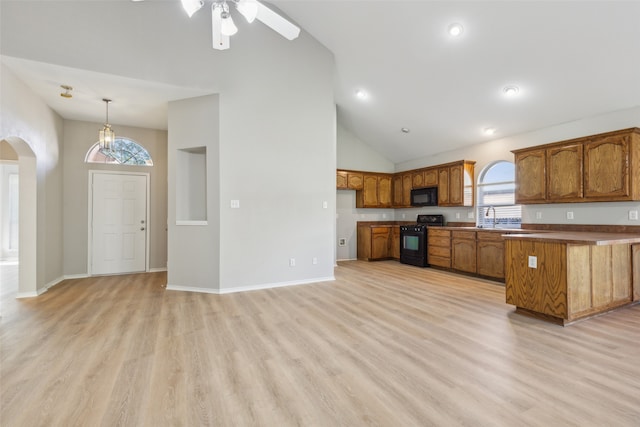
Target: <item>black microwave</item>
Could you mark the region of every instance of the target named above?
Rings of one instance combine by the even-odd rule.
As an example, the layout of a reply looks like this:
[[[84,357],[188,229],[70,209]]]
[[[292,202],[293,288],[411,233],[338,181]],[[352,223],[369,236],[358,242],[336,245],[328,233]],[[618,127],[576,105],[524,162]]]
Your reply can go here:
[[[427,188],[411,189],[411,206],[437,206],[438,202],[438,187],[425,187]]]

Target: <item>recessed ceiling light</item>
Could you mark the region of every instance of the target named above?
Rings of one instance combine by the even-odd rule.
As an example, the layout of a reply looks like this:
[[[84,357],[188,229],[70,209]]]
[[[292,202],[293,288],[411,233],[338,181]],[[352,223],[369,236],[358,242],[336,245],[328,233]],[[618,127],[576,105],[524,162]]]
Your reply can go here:
[[[519,93],[519,89],[517,86],[513,85],[508,85],[503,88],[503,94],[504,92],[505,96],[512,97],[518,94]]]
[[[461,35],[463,33],[464,29],[462,25],[458,23],[452,23],[448,28],[448,32],[450,36],[457,37]]]
[[[483,129],[483,133],[488,136],[494,135],[496,131],[496,129],[491,127],[488,127]]]
[[[401,128],[401,131],[404,133],[409,133],[410,131],[410,129],[405,127]]]
[[[364,90],[360,89],[357,89],[355,93],[356,97],[360,99],[366,99],[368,95],[367,94]]]

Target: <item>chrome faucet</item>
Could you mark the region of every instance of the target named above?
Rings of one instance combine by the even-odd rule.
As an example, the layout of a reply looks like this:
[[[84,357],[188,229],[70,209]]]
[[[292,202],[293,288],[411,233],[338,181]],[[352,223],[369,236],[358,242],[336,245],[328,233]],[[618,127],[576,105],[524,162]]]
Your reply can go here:
[[[492,228],[495,228],[496,226],[496,211],[494,207],[492,206],[490,206],[487,210],[485,216],[486,217],[488,217],[491,210],[493,210],[493,223]]]

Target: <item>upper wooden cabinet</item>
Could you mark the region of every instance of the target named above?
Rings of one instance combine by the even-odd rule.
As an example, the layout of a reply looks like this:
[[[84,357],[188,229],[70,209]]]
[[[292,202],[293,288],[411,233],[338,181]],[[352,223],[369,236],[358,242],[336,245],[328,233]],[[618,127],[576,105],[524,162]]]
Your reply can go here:
[[[593,202],[600,201],[627,201],[640,200],[640,129],[633,128],[514,151],[516,166],[516,204],[539,203]]]
[[[364,182],[363,179],[363,172],[341,170],[337,170],[337,189],[343,189],[362,190]]]
[[[473,182],[475,162],[469,161],[461,161],[439,167],[438,172],[438,206],[473,206],[474,202],[474,189]]]
[[[417,188],[438,187],[439,200],[438,205],[451,207],[474,206],[474,161],[463,160],[446,164],[392,174],[343,170],[337,170],[337,189],[351,189],[356,190],[356,208],[402,208],[411,207],[411,190]]]
[[[515,152],[515,177],[516,183],[515,202],[519,204],[532,203],[544,203],[546,200],[546,184],[545,180],[546,174],[546,158],[544,149],[536,149],[520,152]]]
[[[356,208],[388,208],[392,206],[392,176],[389,174],[383,174],[363,173],[363,189],[356,192]]]

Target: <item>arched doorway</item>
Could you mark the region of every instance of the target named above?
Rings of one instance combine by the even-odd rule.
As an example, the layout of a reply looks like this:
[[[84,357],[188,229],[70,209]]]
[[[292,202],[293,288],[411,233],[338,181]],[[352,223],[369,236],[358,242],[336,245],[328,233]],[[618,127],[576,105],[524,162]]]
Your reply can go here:
[[[18,258],[19,262],[18,273],[18,298],[37,296],[37,182],[36,155],[28,144],[22,139],[18,137],[7,137],[0,140],[7,143],[17,154],[19,174],[18,192],[19,196],[18,209],[19,214],[18,239]]]

